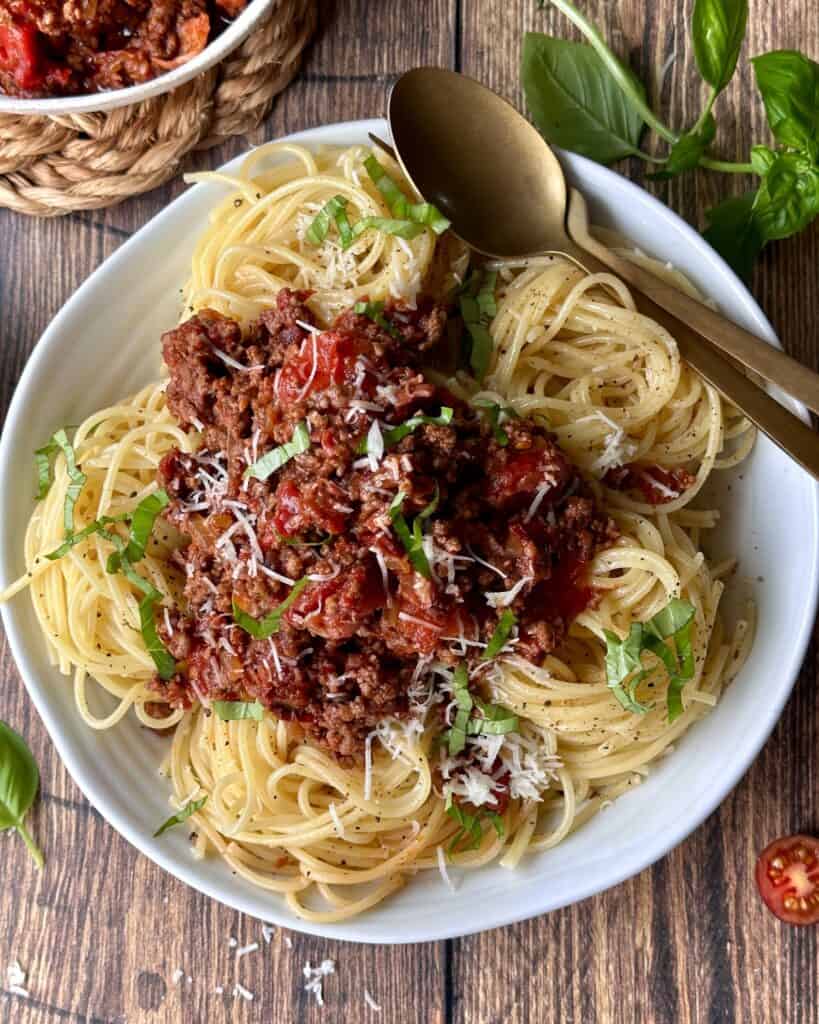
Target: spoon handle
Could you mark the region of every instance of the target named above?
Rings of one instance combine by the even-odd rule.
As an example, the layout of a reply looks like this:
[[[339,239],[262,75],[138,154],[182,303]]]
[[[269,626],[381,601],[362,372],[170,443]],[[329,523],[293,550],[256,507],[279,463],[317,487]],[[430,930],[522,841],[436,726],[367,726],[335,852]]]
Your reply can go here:
[[[682,321],[729,356],[819,414],[819,375],[780,350],[765,342],[712,309],[659,278],[648,270],[620,256],[592,237],[584,227],[588,222],[586,217],[581,219],[573,201],[569,211],[568,228],[572,238],[634,288],[651,298],[656,304]]]
[[[819,480],[819,437],[801,420],[758,386],[716,348],[685,323],[661,307],[644,293],[637,291],[634,297],[639,310],[666,327],[676,340],[682,357],[725,397],[736,405],[752,422],[814,478]],[[567,225],[577,248],[567,254],[581,262],[587,270],[597,273],[609,269],[608,251],[590,236],[585,202],[578,192],[572,188]],[[618,258],[616,273],[627,281],[632,264]],[[603,249],[607,259],[603,262],[598,255],[598,249]]]

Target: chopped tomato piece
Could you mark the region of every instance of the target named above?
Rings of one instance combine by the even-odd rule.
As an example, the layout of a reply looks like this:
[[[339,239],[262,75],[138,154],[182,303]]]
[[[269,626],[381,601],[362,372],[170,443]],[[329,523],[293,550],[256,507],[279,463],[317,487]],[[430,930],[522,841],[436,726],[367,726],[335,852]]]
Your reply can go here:
[[[819,839],[805,835],[795,835],[774,840],[759,856],[756,866],[756,881],[761,897],[769,909],[781,920],[796,925],[807,925],[819,922]]]
[[[666,469],[657,465],[649,466],[641,466],[637,464],[628,464],[618,468],[611,469],[604,475],[603,482],[610,488],[622,491],[640,491],[647,503],[657,505],[673,501],[692,485],[696,478],[684,468]]]
[[[546,488],[542,501],[548,503],[550,494],[554,495],[562,489],[571,474],[570,466],[564,456],[554,447],[515,451],[499,450],[490,458],[487,474],[489,481],[488,500],[496,506],[511,507],[528,505],[541,488]]]
[[[351,375],[356,356],[362,352],[362,342],[354,336],[336,332],[326,332],[320,335],[312,335],[304,340],[297,355],[286,360],[281,370],[277,387],[278,399],[283,402],[293,402],[304,398],[313,391],[325,390],[333,384],[340,385]]]
[[[311,583],[302,593],[285,616],[292,625],[331,640],[342,640],[354,636],[360,629],[364,621],[371,613],[384,604],[385,597],[380,573],[373,560],[355,566],[352,570],[328,580]]]
[[[301,487],[291,480],[285,480],[279,486],[275,494],[276,503],[273,525],[276,532],[287,537],[294,536],[312,528],[332,534],[339,534],[344,532],[350,507],[344,503],[348,500],[343,490],[331,481],[321,479]]]
[[[0,26],[0,69],[12,74],[20,89],[28,91],[35,90],[42,85],[44,78],[42,71],[43,59],[37,31],[33,26],[13,23]]]
[[[541,618],[550,621],[560,617],[567,623],[573,620],[588,607],[594,595],[594,590],[586,582],[587,564],[578,558],[567,556],[554,567],[550,577],[539,582],[527,597],[527,617],[533,619]]]

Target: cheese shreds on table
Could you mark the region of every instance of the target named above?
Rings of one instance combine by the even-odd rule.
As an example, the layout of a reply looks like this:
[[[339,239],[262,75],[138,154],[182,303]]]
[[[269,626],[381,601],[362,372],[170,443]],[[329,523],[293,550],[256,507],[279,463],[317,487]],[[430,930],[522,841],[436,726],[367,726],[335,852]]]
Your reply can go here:
[[[364,1001],[369,1008],[375,1012],[381,1012],[381,1006],[375,1000],[366,988],[364,990]]]
[[[233,996],[238,996],[249,1002],[254,1000],[255,995],[241,984],[237,982],[234,986],[233,991]]]
[[[323,989],[323,982],[324,978],[335,973],[335,961],[329,959],[325,959],[316,967],[312,967],[310,961],[307,961],[303,969],[303,973],[306,980],[305,991],[315,996],[316,1001],[319,1006],[324,1006]]]
[[[259,942],[253,942],[236,949],[236,958],[237,960],[246,955],[255,952],[259,949]]]
[[[270,944],[270,942],[275,932],[274,926],[262,924],[262,933],[263,939],[266,944]]]
[[[22,967],[18,960],[15,959],[7,968],[6,975],[8,991],[16,995],[23,997],[29,997],[30,993],[25,987],[27,977],[27,973]]]

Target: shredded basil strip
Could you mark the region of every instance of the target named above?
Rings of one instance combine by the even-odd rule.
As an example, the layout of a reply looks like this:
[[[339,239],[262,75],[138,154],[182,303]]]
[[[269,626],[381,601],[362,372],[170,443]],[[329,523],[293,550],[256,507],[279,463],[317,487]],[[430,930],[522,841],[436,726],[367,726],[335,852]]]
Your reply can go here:
[[[347,248],[353,241],[352,231],[346,214],[347,198],[337,194],[328,201],[314,219],[306,233],[306,239],[314,245],[319,245],[325,240],[328,234],[331,222],[335,222],[339,232],[342,248]]]
[[[397,340],[401,340],[402,337],[399,330],[383,316],[384,305],[384,301],[372,302],[358,301],[353,308],[355,313],[367,317]]]
[[[359,238],[366,230],[372,229],[387,234],[410,240],[416,237],[424,231],[424,225],[408,219],[395,219],[373,216],[369,216],[356,222],[352,229],[353,239]]]
[[[74,530],[74,507],[88,477],[77,468],[75,450],[69,441],[65,428],[60,428],[45,445],[35,451],[35,462],[38,474],[38,501],[47,495],[52,482],[52,473],[51,458],[60,451],[65,455],[67,471],[70,482],[66,492],[64,504],[64,526],[66,534],[70,536]]]
[[[284,613],[290,608],[310,580],[305,576],[295,582],[287,597],[269,613],[259,620],[255,619],[240,608],[234,600],[233,605],[233,616],[235,621],[239,626],[256,639],[264,639],[278,633]]]
[[[642,655],[648,651],[658,657],[665,667],[668,676],[667,703],[668,722],[672,722],[683,712],[682,693],[685,684],[694,675],[694,658],[691,637],[694,609],[689,602],[674,598],[667,606],[645,623],[632,623],[628,636],[622,640],[610,630],[604,630],[607,647],[605,660],[608,684],[617,699],[626,710],[635,713],[646,713],[653,705],[642,704],[636,697],[636,690],[647,674],[642,662]]]
[[[131,514],[131,523],[128,543],[123,553],[125,558],[131,563],[138,562],[144,557],[148,541],[152,532],[156,519],[160,513],[168,504],[170,499],[167,493],[163,488],[143,498]],[[119,567],[121,555],[117,552],[110,557],[106,568],[109,573],[116,572]]]
[[[505,418],[520,418],[517,412],[512,406],[503,406],[488,399],[477,399],[472,403],[475,407],[487,410],[489,420],[495,440],[500,446],[505,447],[509,444],[509,437],[501,425]]]
[[[392,447],[423,424],[444,426],[450,424],[455,411],[450,407],[442,406],[439,416],[416,415],[397,426],[381,432],[385,448]],[[368,441],[366,435],[359,443],[356,450],[358,454],[366,454],[368,450]]]
[[[310,435],[306,421],[301,421],[295,427],[290,441],[269,451],[246,469],[243,475],[245,479],[252,477],[265,481],[271,474],[280,468],[297,455],[306,452],[310,447]]]
[[[259,721],[263,720],[264,706],[257,701],[252,702],[238,701],[214,701],[213,706],[218,718],[224,721],[242,720],[249,719]]]
[[[479,848],[484,832],[482,825],[483,820],[488,819],[492,824],[499,838],[503,838],[505,832],[502,818],[497,812],[479,809],[474,815],[467,812],[456,803],[450,800],[446,807],[446,813],[456,821],[460,827],[454,836],[448,847],[448,855],[451,857],[465,840],[469,840],[468,844],[464,849],[473,850]]]
[[[517,618],[511,609],[504,610],[485,650],[481,656],[481,660],[489,660],[497,656],[505,646],[517,622]]]
[[[201,799],[194,801],[189,801],[182,809],[162,823],[154,834],[154,838],[158,837],[168,830],[184,822],[195,813],[202,809],[208,798],[206,793]]]
[[[494,294],[498,274],[494,271],[485,273],[476,270],[465,283],[459,296],[459,304],[462,317],[471,342],[469,360],[473,374],[478,381],[482,381],[489,367],[494,346],[488,327],[497,310]]]
[[[129,520],[128,514],[121,514],[116,516],[104,516],[92,522],[82,529],[69,535],[58,548],[44,556],[48,559],[53,561],[62,557],[77,544],[91,536],[98,533],[109,539],[112,535],[105,529],[108,525]]]
[[[390,176],[374,156],[370,155],[364,160],[364,165],[370,177],[383,196],[391,212],[394,217],[408,220],[432,229],[434,233],[440,235],[449,227],[450,221],[432,204],[424,202],[412,204],[395,181]]]
[[[468,724],[467,732],[471,735],[500,735],[519,730],[519,718],[512,711],[501,705],[495,705],[487,703],[477,698],[473,698],[474,704],[483,714],[483,718],[471,718]]]
[[[436,486],[436,494],[432,501],[416,516],[410,529],[406,519],[401,511],[406,494],[401,490],[389,506],[389,514],[395,531],[401,541],[414,568],[422,575],[429,579],[432,579],[432,571],[423,546],[422,522],[427,518],[437,509],[439,495]]]

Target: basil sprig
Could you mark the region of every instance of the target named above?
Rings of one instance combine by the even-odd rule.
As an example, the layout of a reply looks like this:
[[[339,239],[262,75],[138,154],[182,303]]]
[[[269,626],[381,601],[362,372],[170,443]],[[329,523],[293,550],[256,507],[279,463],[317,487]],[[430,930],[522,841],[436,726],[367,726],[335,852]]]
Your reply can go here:
[[[391,447],[416,430],[421,424],[442,426],[450,424],[455,411],[449,406],[442,406],[439,416],[415,415],[397,426],[381,431],[385,448]],[[366,436],[359,442],[356,450],[358,454],[366,454],[368,450],[368,440]]]
[[[262,721],[265,707],[257,701],[252,702],[242,701],[214,701],[213,706],[218,718],[223,721],[248,720]]]
[[[448,847],[448,853],[450,857],[457,851],[459,846],[463,849],[472,850],[479,848],[484,834],[483,821],[489,819],[499,838],[503,838],[505,833],[503,821],[500,815],[496,812],[484,809],[480,809],[474,814],[469,813],[456,803],[450,799],[446,806],[446,813],[460,825]]]
[[[469,336],[469,363],[475,378],[479,381],[483,380],[489,367],[494,346],[489,329],[489,324],[496,314],[495,289],[497,276],[497,272],[483,272],[476,270],[469,277],[459,292],[459,305],[464,324]]]
[[[243,610],[234,599],[232,608],[234,620],[239,626],[256,639],[265,639],[279,632],[283,615],[290,608],[310,580],[305,576],[296,581],[285,599],[263,618],[257,620]]]
[[[297,455],[308,451],[311,443],[309,430],[306,421],[301,421],[295,427],[290,441],[283,444],[267,452],[244,471],[243,478],[254,478],[265,481],[271,474],[279,469]]]
[[[432,579],[432,571],[423,546],[423,522],[437,509],[438,501],[437,485],[434,499],[415,517],[411,529],[401,510],[406,497],[406,493],[400,490],[390,505],[388,511],[395,531],[402,543],[411,563],[416,571],[428,579]]]
[[[0,831],[11,828],[15,829],[23,840],[38,868],[42,869],[44,862],[43,855],[24,823],[24,819],[34,800],[39,784],[39,773],[37,765],[24,739],[19,734],[4,723],[0,721]]]
[[[705,237],[740,274],[747,278],[759,253],[767,243],[799,233],[819,215],[819,64],[796,50],[774,51],[752,58],[754,74],[776,147],[753,146],[746,163],[725,162],[711,154],[717,126],[713,111],[717,99],[735,73],[748,21],[748,0],[695,0],[691,24],[691,34],[698,70],[710,89],[697,119],[680,131],[667,126],[648,104],[644,86],[610,49],[600,32],[570,0],[550,0],[585,35],[585,45],[529,32],[524,41],[521,74],[526,100],[536,125],[547,140],[607,164],[628,156],[638,156],[658,168],[654,177],[667,178],[697,168],[757,175],[758,183],[743,196],[729,198],[707,211]],[[656,156],[640,149],[640,139],[646,125],[668,145],[666,155]]]
[[[182,809],[171,816],[163,822],[154,834],[154,838],[159,837],[168,830],[184,822],[195,813],[202,809],[209,797],[206,793],[203,797],[195,801],[189,801]]]
[[[605,660],[608,684],[617,699],[626,710],[635,713],[646,713],[653,705],[645,705],[636,698],[636,690],[649,671],[643,667],[642,657],[643,653],[652,653],[662,661],[668,675],[667,704],[668,721],[672,722],[683,712],[682,691],[685,684],[694,675],[694,660],[691,636],[694,608],[690,603],[679,599],[673,599],[668,605],[645,623],[632,623],[628,636],[622,640],[610,630],[603,631],[608,645]]]

